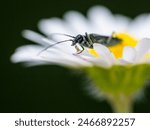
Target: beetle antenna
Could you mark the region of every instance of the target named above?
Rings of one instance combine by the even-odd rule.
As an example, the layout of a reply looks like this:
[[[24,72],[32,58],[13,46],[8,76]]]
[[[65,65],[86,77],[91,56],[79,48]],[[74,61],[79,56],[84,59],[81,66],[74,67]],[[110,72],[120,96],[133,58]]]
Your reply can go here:
[[[63,43],[69,41],[74,41],[71,39],[67,40],[65,40],[57,42],[48,46],[39,52],[37,55],[39,55],[43,52],[47,50],[47,49],[52,47],[58,44]]]
[[[67,36],[73,38],[74,38],[76,37],[68,34],[58,33],[53,33],[48,36],[56,35],[60,35]]]

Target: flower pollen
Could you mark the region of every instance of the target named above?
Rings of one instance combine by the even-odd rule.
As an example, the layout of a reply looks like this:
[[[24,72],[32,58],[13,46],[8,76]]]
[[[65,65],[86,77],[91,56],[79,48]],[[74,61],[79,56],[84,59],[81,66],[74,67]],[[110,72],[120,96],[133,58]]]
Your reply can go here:
[[[114,46],[109,47],[109,50],[114,54],[116,58],[122,58],[123,50],[125,46],[128,46],[135,47],[138,41],[131,36],[125,33],[119,33],[114,35],[116,36],[114,37],[121,39],[122,40],[121,43]]]
[[[88,49],[88,53],[98,58],[100,57],[98,53],[93,49]]]

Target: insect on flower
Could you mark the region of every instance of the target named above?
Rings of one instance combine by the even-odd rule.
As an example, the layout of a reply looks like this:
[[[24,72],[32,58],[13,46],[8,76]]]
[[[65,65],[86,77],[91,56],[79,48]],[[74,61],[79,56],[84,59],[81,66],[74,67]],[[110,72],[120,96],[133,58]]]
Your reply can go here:
[[[93,97],[104,98],[111,104],[115,112],[131,112],[132,108],[132,104],[135,98],[143,91],[146,81],[149,77],[150,71],[150,29],[148,29],[150,26],[150,14],[143,14],[138,16],[133,20],[125,16],[121,15],[113,15],[106,7],[100,6],[94,6],[89,10],[86,19],[83,15],[76,11],[72,11],[68,12],[64,15],[64,19],[54,18],[43,19],[39,21],[38,27],[40,31],[44,34],[44,36],[40,34],[30,30],[24,30],[22,34],[24,38],[37,43],[40,45],[25,45],[20,47],[16,49],[15,53],[11,57],[11,61],[14,63],[24,63],[28,66],[43,65],[47,64],[52,65],[57,65],[61,66],[66,67],[75,71],[82,71],[91,82],[91,84],[87,83],[88,87],[87,88]],[[98,34],[90,33],[86,33],[82,34],[81,32],[94,32]],[[46,52],[39,56],[37,55],[44,51]],[[116,33],[111,35],[114,30]],[[54,37],[54,35],[58,35],[59,37]],[[64,38],[60,38],[61,34]],[[100,34],[107,34],[106,36]],[[54,32],[62,32],[60,33],[56,33]],[[69,35],[68,35],[70,31],[71,35]],[[72,35],[73,34],[79,34],[77,35]]]
[[[105,46],[113,46],[117,44],[121,43],[122,40],[116,37],[115,38],[114,31],[111,36],[105,36],[97,34],[91,33],[92,34],[88,34],[86,31],[85,35],[78,34],[77,36],[72,36],[67,34],[63,34],[55,33],[51,35],[57,34],[58,35],[63,35],[71,38],[73,39],[70,39],[62,41],[57,42],[51,45],[50,45],[42,50],[39,54],[51,47],[57,44],[64,43],[62,42],[72,41],[72,42],[71,46],[75,46],[76,51],[77,49],[77,54],[79,54],[83,52],[84,51],[84,47],[90,48],[93,49],[93,44],[96,43],[101,44]],[[81,49],[77,46],[78,44],[81,48]]]

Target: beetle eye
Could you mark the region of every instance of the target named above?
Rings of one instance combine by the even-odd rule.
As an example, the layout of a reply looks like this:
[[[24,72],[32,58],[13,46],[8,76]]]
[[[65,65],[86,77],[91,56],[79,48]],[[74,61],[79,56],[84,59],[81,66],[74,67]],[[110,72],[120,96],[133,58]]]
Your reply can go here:
[[[79,36],[78,41],[79,43],[83,41],[83,36],[81,34],[80,37]]]

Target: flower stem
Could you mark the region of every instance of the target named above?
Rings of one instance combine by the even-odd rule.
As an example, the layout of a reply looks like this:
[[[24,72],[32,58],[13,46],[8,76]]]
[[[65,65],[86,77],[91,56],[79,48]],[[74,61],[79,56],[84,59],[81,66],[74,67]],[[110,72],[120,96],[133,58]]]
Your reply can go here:
[[[108,101],[110,102],[110,103],[113,109],[113,112],[120,113],[127,113],[132,112],[132,100],[130,96],[125,96],[122,94],[118,95],[114,95],[110,97],[109,95]]]

